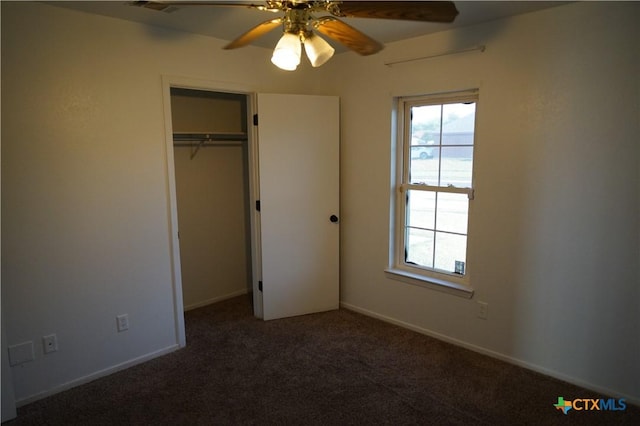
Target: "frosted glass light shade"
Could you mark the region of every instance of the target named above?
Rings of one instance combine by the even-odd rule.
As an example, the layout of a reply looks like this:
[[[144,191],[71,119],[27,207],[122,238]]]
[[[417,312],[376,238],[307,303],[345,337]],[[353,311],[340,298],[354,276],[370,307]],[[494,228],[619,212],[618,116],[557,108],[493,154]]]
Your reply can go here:
[[[289,33],[284,33],[275,48],[271,59],[271,62],[283,70],[292,71],[296,69],[300,62],[301,52],[301,45],[299,36],[297,34]]]
[[[314,35],[305,38],[304,43],[306,54],[310,62],[313,67],[319,67],[329,60],[334,55],[334,48],[321,37]]]

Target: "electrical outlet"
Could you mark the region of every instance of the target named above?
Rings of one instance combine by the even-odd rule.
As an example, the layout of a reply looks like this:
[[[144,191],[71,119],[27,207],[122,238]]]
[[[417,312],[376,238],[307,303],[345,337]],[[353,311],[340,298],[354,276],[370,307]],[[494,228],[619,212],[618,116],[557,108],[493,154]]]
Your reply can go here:
[[[119,315],[116,317],[117,325],[117,332],[121,332],[125,331],[129,329],[129,323],[128,314],[121,314],[123,315]]]
[[[478,312],[477,317],[481,319],[485,319],[485,321],[488,317],[488,303],[480,301],[477,302],[478,306]]]
[[[43,347],[44,354],[47,354],[58,351],[58,345],[57,338],[56,334],[52,334],[50,335],[44,336],[42,337]]]

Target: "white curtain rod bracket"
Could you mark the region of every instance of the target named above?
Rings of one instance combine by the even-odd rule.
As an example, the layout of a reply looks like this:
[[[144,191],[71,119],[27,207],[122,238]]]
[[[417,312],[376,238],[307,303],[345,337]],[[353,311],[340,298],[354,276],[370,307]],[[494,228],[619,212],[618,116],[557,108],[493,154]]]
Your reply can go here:
[[[483,52],[487,49],[485,45],[481,45],[468,48],[452,51],[420,57],[387,62],[383,64],[390,67],[394,65],[417,61],[422,60],[430,59],[439,57],[468,52],[475,51]]]

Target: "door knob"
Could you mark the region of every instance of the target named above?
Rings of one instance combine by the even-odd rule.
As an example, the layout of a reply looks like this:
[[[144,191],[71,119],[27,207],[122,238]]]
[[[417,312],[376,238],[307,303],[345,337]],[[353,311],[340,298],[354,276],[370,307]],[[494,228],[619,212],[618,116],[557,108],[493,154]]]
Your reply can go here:
[[[330,217],[330,221],[333,223],[337,223],[339,220],[337,216],[335,215],[331,215]]]

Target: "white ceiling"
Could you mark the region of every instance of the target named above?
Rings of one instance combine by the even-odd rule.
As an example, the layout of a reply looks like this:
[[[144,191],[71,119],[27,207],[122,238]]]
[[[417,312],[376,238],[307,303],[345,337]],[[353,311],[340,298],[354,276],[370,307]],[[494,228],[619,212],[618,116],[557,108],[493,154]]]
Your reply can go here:
[[[273,17],[272,13],[243,7],[203,6],[181,6],[169,13],[129,5],[128,1],[54,1],[46,3],[61,7],[143,23],[155,26],[204,35],[230,41],[251,28]],[[455,1],[459,14],[454,22],[449,24],[360,18],[343,18],[346,22],[375,39],[384,44],[391,42],[441,31],[489,21],[543,9],[566,3],[550,1]],[[254,41],[253,45],[269,48],[274,47],[281,33],[275,30]],[[337,53],[347,51],[332,41]],[[251,3],[262,3],[256,0]]]

